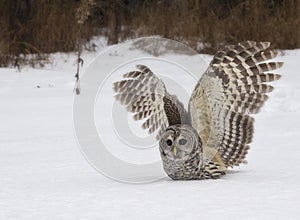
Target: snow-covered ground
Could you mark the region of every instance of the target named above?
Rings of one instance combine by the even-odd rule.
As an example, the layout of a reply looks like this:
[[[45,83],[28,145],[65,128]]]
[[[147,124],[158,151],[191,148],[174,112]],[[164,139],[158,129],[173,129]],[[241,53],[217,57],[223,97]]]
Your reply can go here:
[[[103,176],[91,167],[79,150],[74,133],[72,114],[74,77],[76,69],[76,54],[53,54],[54,63],[42,69],[23,68],[20,73],[14,69],[0,69],[0,175],[0,219],[170,219],[298,219],[300,214],[300,147],[300,75],[299,70],[300,50],[284,51],[277,59],[285,62],[284,67],[278,72],[283,74],[282,79],[274,84],[276,88],[261,112],[256,117],[256,132],[248,158],[248,165],[242,165],[220,180],[194,181],[173,181],[166,177],[156,182],[145,184],[127,184],[114,181]],[[197,56],[177,55],[187,65],[197,69],[204,69],[197,60],[201,57],[208,63],[210,56]],[[86,51],[83,55],[85,69],[97,54]],[[108,62],[124,55],[116,53],[112,55]],[[186,87],[193,88],[194,82],[183,82]],[[142,156],[138,155],[134,159],[139,162]],[[167,59],[175,55],[163,55]],[[153,160],[152,156],[147,159]]]

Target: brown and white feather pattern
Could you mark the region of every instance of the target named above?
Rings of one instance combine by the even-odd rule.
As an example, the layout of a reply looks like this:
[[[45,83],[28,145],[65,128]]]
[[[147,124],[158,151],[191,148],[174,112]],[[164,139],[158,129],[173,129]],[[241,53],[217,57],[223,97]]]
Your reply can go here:
[[[273,87],[265,83],[274,81],[279,79],[280,75],[269,72],[281,67],[283,63],[277,62],[261,63],[273,58],[277,55],[276,51],[268,50],[270,43],[266,42],[257,43],[252,41],[247,41],[236,45],[225,46],[225,48],[217,52],[207,70],[201,78],[192,94],[189,105],[192,126],[197,130],[204,143],[204,150],[210,158],[214,157],[219,163],[220,157],[225,166],[236,166],[245,161],[245,157],[249,148],[249,144],[252,140],[254,119],[248,114],[253,114],[258,112],[268,98],[266,94],[272,91]]]
[[[233,45],[229,45],[218,51],[206,71],[197,84],[191,96],[187,113],[182,104],[178,99],[167,92],[164,84],[146,66],[138,65],[138,71],[133,71],[124,75],[125,80],[114,83],[114,89],[117,93],[116,98],[123,104],[127,106],[128,111],[135,113],[134,117],[136,120],[145,119],[143,128],[148,129],[150,134],[159,129],[158,139],[161,134],[167,135],[164,130],[173,124],[178,126],[188,124],[199,136],[202,143],[201,148],[196,148],[198,153],[192,154],[187,158],[179,161],[163,158],[164,168],[172,179],[197,179],[218,178],[226,173],[228,167],[236,166],[245,161],[245,157],[249,149],[249,145],[252,141],[254,129],[254,120],[250,115],[258,112],[268,98],[267,94],[273,90],[272,86],[267,83],[280,79],[280,75],[270,72],[281,67],[283,63],[279,62],[264,62],[277,56],[276,51],[268,50],[270,42],[259,42],[247,41]]]
[[[213,161],[206,159],[204,163],[205,164],[201,172],[200,171],[201,175],[200,179],[217,179],[226,174],[226,170],[223,165]]]
[[[187,113],[182,103],[176,97],[169,94],[166,90],[164,83],[147,67],[143,65],[136,65],[138,71],[133,71],[122,75],[126,79],[114,83],[114,91],[117,93],[115,97],[121,104],[126,105],[129,112],[135,113],[133,117],[136,120],[146,119],[142,126],[145,130],[147,128],[150,134],[159,129],[157,139],[168,126],[175,124],[187,123]]]

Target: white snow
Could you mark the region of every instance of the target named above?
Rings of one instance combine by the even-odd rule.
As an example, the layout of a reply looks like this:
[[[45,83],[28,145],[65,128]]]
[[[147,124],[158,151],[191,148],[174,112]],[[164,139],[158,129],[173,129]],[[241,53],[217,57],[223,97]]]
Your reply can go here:
[[[255,135],[248,157],[248,164],[236,168],[222,179],[202,181],[173,181],[166,177],[156,182],[145,184],[127,184],[114,181],[103,176],[90,166],[78,148],[74,133],[72,115],[74,77],[76,69],[76,54],[51,54],[54,63],[41,69],[24,68],[20,73],[16,69],[1,68],[0,72],[0,189],[0,219],[153,219],[299,219],[300,189],[300,140],[300,75],[299,71],[300,49],[285,51],[277,59],[286,63],[278,72],[283,75],[282,79],[274,84],[276,88],[261,112],[256,116]],[[211,57],[206,55],[189,57],[185,55],[164,55],[164,58],[177,58],[196,69],[205,69],[198,60],[202,57],[207,63]],[[113,139],[112,151],[128,159],[125,149]],[[83,57],[85,70],[97,53],[84,52]],[[180,81],[189,93],[194,87],[194,80]],[[141,162],[143,155],[136,154],[131,159],[136,162]],[[161,65],[161,74],[168,75],[168,67]],[[123,55],[115,53],[106,63]],[[144,157],[151,161],[159,155],[149,155]],[[158,148],[152,148],[149,152],[158,153]],[[116,73],[114,79],[120,79],[121,74]],[[111,95],[106,97],[107,102],[112,99]],[[81,85],[84,93],[85,85]]]

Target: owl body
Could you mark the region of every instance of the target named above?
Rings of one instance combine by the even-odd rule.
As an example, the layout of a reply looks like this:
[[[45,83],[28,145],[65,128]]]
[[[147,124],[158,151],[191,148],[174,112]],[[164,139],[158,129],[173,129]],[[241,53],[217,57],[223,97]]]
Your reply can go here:
[[[174,180],[189,180],[212,179],[216,179],[220,177],[226,173],[226,169],[220,164],[216,160],[212,160],[207,157],[203,153],[202,142],[198,134],[194,128],[187,124],[181,125],[179,124],[168,127],[161,138],[159,144],[160,154],[162,159],[163,167],[168,176]]]
[[[279,79],[282,76],[270,72],[282,66],[283,62],[264,62],[277,56],[276,51],[269,50],[270,42],[259,42],[247,41],[233,45],[228,45],[218,51],[214,57],[205,73],[201,77],[192,93],[187,111],[177,97],[169,94],[163,82],[147,67],[143,65],[137,65],[138,71],[134,71],[124,74],[125,80],[114,83],[114,89],[117,93],[116,98],[122,104],[127,106],[127,110],[134,113],[134,120],[146,119],[142,127],[152,133],[158,130],[159,149],[164,169],[168,176],[174,180],[216,179],[226,174],[228,167],[238,166],[246,162],[245,158],[249,149],[249,145],[252,141],[254,130],[254,120],[251,114],[256,114],[268,98],[267,94],[274,89],[268,83]]]
[[[164,170],[171,179],[176,180],[192,180],[213,179],[217,179],[226,174],[226,170],[222,169],[222,166],[203,156],[202,152],[195,151],[190,157],[184,160],[180,160],[172,159],[168,158],[161,154],[162,161]]]
[[[173,126],[168,127],[165,132],[159,143],[159,147],[163,165],[163,167],[168,176],[174,180],[179,180],[186,179],[184,180],[200,179],[203,168],[203,157],[202,150],[201,141],[198,135],[193,128],[186,124],[182,125],[178,124]],[[180,137],[183,130],[190,135],[190,140],[187,140],[187,137]],[[184,147],[187,151],[181,151],[180,146]],[[185,141],[187,143],[180,143]]]
[[[201,174],[203,170],[202,162],[203,160],[200,155],[199,153],[195,152],[196,153],[186,160],[174,160],[167,158],[162,155],[162,159],[163,167],[168,176],[174,180],[188,180],[201,179]]]

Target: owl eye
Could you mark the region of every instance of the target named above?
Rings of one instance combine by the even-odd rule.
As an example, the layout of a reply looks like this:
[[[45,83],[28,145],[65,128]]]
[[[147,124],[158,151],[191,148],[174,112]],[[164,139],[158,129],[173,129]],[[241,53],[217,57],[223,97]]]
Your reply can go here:
[[[185,139],[181,139],[178,141],[179,145],[185,145],[187,142],[187,140]]]
[[[171,141],[173,140],[168,139],[166,142],[167,145],[170,146],[171,146],[173,142]]]

